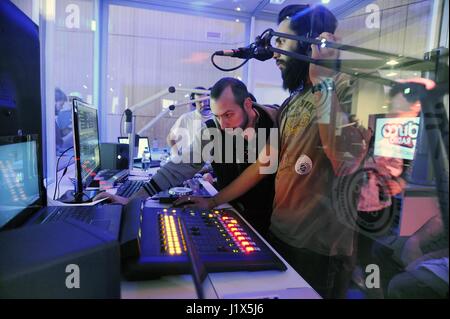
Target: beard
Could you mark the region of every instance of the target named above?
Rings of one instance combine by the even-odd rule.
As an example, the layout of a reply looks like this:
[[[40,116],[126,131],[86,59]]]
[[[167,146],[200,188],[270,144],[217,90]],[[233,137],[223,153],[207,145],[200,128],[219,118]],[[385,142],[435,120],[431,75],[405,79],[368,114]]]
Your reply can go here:
[[[301,83],[305,83],[308,77],[309,63],[304,62],[293,58],[289,58],[286,62],[282,61],[285,67],[281,72],[283,83],[283,88],[288,90],[292,92],[298,88]]]
[[[211,110],[209,106],[204,106],[206,107],[203,107],[198,110],[197,111],[202,115],[200,116],[207,117],[211,115]]]

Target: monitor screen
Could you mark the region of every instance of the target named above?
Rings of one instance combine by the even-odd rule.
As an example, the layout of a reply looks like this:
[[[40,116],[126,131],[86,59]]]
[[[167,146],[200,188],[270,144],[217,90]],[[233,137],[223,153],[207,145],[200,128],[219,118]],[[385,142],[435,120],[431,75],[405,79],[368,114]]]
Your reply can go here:
[[[40,181],[38,169],[38,157],[37,144],[35,140],[21,141],[10,144],[0,140],[0,180],[2,181],[0,184],[0,229],[26,209],[38,202],[40,198],[40,192],[39,185]]]
[[[18,1],[2,1],[0,3],[0,57],[0,136],[37,135],[42,139],[42,124],[44,120],[41,103],[41,73],[39,31],[38,26],[23,12],[13,3]],[[39,167],[41,174],[46,173],[45,162],[41,162],[45,168]],[[42,144],[37,143],[39,153],[42,154],[41,150]]]
[[[77,163],[77,170],[81,168],[81,176],[83,185],[89,184],[97,172],[100,168],[100,153],[98,127],[97,110],[89,105],[78,100],[74,100],[73,122],[75,126],[74,135],[74,142],[76,158],[79,158],[79,163]]]
[[[419,133],[420,117],[397,117],[386,114],[386,115],[376,117],[375,122],[375,130],[374,155],[379,156],[398,158],[409,160],[413,160]]]
[[[136,158],[140,159],[146,147],[149,147],[149,144],[148,137],[139,137],[137,156],[134,158]],[[122,144],[128,144],[128,137],[118,137],[118,142]]]

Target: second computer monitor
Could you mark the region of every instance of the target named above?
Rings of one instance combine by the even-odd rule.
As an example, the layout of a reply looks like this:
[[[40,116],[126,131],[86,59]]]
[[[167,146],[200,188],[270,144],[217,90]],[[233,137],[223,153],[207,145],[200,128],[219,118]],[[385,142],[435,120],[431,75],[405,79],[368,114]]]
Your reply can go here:
[[[149,142],[148,137],[139,137],[138,148],[137,154],[135,154],[135,158],[136,158],[140,159],[146,147],[149,147]],[[122,144],[128,144],[128,137],[118,137],[118,142]]]

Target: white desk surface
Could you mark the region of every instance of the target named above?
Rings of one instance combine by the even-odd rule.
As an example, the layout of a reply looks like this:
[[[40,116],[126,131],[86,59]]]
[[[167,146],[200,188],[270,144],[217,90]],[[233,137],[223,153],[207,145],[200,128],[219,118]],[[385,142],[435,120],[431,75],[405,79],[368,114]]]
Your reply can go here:
[[[265,242],[285,264],[287,267],[287,271],[247,271],[216,273],[210,273],[209,278],[218,298],[223,299],[252,299],[267,298],[290,299],[320,299],[320,297],[300,275],[294,271],[292,267],[260,236],[261,240]],[[121,297],[125,299],[196,299],[197,297],[193,281],[191,275],[178,275],[174,276],[167,276],[154,280],[132,282],[123,280],[121,284]],[[72,188],[69,178],[74,176],[74,170],[73,166],[68,171],[66,177],[64,177],[60,185],[60,189],[62,193]],[[57,206],[62,204],[52,199],[55,184],[47,185],[48,203],[49,206]],[[168,207],[168,206],[152,200],[147,200],[146,207]],[[205,187],[212,195],[217,192],[211,184],[203,181]],[[148,173],[155,173],[157,169],[151,169]],[[107,192],[115,193],[115,189],[111,189]],[[228,205],[222,205],[221,207],[231,207]],[[247,223],[248,226],[254,229]],[[213,298],[216,296],[209,296]]]

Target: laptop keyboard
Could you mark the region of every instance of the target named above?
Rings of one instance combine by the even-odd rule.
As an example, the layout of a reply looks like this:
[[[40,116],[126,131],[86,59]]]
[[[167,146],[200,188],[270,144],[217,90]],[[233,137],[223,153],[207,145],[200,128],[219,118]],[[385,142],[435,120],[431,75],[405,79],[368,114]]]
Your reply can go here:
[[[89,223],[93,219],[95,214],[95,210],[90,207],[71,207],[65,206],[56,209],[55,211],[51,213],[45,218],[44,223],[49,222],[54,222],[64,220],[68,218],[72,218],[84,222]]]
[[[120,186],[117,190],[116,195],[129,198],[130,197],[135,193],[143,186],[145,182],[140,180],[128,180]]]

